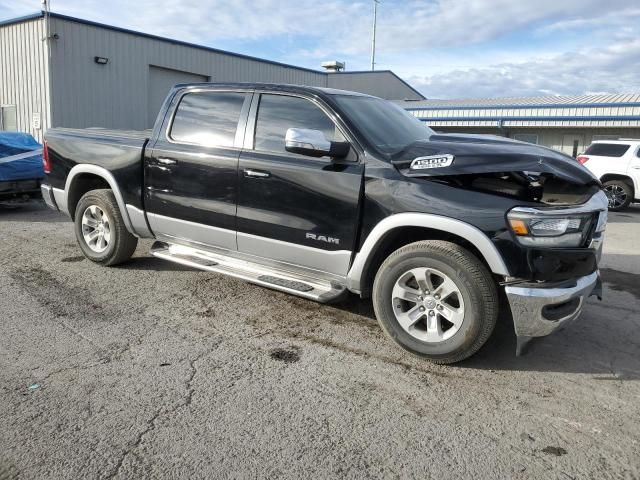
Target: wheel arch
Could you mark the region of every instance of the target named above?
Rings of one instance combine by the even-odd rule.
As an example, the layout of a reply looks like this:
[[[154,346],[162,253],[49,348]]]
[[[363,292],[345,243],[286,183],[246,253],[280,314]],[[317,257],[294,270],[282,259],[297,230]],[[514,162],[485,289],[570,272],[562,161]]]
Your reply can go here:
[[[126,227],[129,232],[136,235],[135,229],[133,227],[122,195],[116,180],[110,172],[102,167],[94,165],[83,165],[75,165],[69,173],[67,177],[64,190],[66,198],[64,203],[66,208],[65,212],[73,219],[75,215],[75,209],[81,197],[89,191],[98,188],[107,188],[112,190],[122,217]],[[60,210],[64,210],[62,206]]]
[[[347,285],[350,290],[360,294],[365,297],[369,295],[373,279],[380,265],[389,254],[403,246],[421,240],[447,240],[467,248],[495,274],[505,276],[509,275],[508,269],[496,247],[482,231],[470,224],[454,219],[437,215],[417,213],[404,213],[390,216],[378,223],[368,236],[356,256],[347,276]]]
[[[628,175],[622,174],[615,174],[609,173],[604,175],[599,179],[603,183],[613,180],[619,180],[624,182],[628,184],[632,189],[632,193],[635,199],[638,190],[635,183],[634,179]]]

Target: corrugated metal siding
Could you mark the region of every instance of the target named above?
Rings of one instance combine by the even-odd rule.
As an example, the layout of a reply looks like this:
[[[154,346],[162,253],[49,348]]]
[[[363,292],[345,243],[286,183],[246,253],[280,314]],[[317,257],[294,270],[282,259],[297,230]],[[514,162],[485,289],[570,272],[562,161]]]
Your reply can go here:
[[[531,108],[511,108],[479,109],[472,107],[465,109],[443,109],[411,110],[414,115],[431,125],[446,126],[466,126],[470,125],[485,126],[519,127],[535,126],[558,127],[575,126],[592,127],[625,126],[629,127],[640,126],[640,104],[633,106],[582,107],[576,108],[569,107]]]
[[[596,95],[565,97],[541,97],[519,98],[451,100],[431,100],[419,102],[402,102],[403,107],[431,126],[440,127],[465,127],[469,126],[506,128],[511,127],[576,127],[595,128],[618,127],[640,127],[640,94],[622,94],[620,95]]]
[[[548,128],[536,127],[538,128],[518,128],[506,130],[499,130],[495,128],[485,127],[475,125],[450,127],[448,126],[436,126],[432,127],[438,132],[451,133],[455,132],[462,133],[485,134],[514,137],[519,134],[535,134],[538,138],[538,144],[560,151],[571,153],[571,145],[566,144],[567,137],[577,137],[580,141],[580,154],[595,139],[599,136],[608,135],[617,138],[631,138],[640,139],[640,127],[632,128],[572,128],[568,127]]]
[[[248,81],[302,84],[326,87],[326,73],[288,67],[206,50],[123,32],[56,18],[51,18],[52,30],[60,36],[52,45],[52,125],[62,127],[101,127],[127,129],[147,129],[149,65],[162,67],[210,77],[211,81]],[[108,65],[99,65],[94,62],[94,56],[108,57]]]
[[[31,133],[41,143],[43,132],[48,126],[50,117],[48,83],[47,52],[43,19],[35,19],[15,24],[0,26],[0,105],[16,105],[17,115],[17,124],[19,131]],[[37,130],[32,128],[32,118],[34,113],[41,113],[41,129]]]
[[[640,103],[640,93],[633,94],[616,94],[594,95],[564,96],[522,97],[488,98],[476,98],[443,100],[433,99],[413,102],[406,104],[406,108],[435,108],[439,109],[454,108],[458,108],[471,109],[475,107],[484,108],[499,107],[497,108],[520,106],[527,106],[536,108],[555,107],[566,105],[613,104]]]
[[[355,91],[391,100],[418,100],[423,98],[421,95],[392,73],[388,71],[375,71],[373,72],[355,72],[333,73],[328,75],[328,87],[338,89]]]

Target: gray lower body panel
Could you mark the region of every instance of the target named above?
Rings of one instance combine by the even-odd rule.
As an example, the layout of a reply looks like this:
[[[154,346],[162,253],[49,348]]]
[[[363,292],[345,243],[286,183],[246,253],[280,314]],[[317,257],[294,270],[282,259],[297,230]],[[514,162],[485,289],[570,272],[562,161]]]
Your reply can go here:
[[[46,205],[50,208],[57,211],[59,210],[54,197],[53,190],[52,186],[45,184],[41,184],[41,191],[42,197]]]
[[[351,251],[343,250],[334,251],[304,246],[258,236],[237,232],[237,239],[238,251],[245,254],[264,257],[277,261],[285,262],[303,266],[307,268],[326,272],[333,275],[346,276],[348,271],[351,258]]]
[[[144,211],[127,203],[126,208],[131,224],[132,228],[135,229],[133,233],[141,238],[153,238],[153,234],[149,229],[146,219]]]
[[[159,237],[165,236],[177,239],[182,239],[200,244],[231,250],[236,250],[236,232],[234,231],[215,227],[147,212],[147,218],[152,231]]]

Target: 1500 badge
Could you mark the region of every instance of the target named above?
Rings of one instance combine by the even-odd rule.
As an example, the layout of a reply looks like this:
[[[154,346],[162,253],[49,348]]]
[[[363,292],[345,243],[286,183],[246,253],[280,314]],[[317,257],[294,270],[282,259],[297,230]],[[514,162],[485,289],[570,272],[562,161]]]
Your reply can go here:
[[[452,164],[454,159],[454,155],[447,154],[443,155],[437,155],[418,157],[412,161],[410,166],[410,170],[420,170],[427,169],[448,167]]]

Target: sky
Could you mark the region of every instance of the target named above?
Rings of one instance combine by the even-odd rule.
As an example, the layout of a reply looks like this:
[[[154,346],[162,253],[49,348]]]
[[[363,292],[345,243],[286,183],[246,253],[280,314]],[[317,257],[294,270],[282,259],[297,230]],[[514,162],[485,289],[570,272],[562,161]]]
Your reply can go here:
[[[467,98],[640,92],[640,0],[382,0],[378,8],[376,69],[391,69],[429,98]],[[319,70],[321,61],[338,60],[346,62],[346,70],[370,70],[370,61],[373,0],[348,1],[337,0],[50,0],[52,11],[90,20]],[[42,8],[39,0],[0,0],[0,20],[33,13]]]

